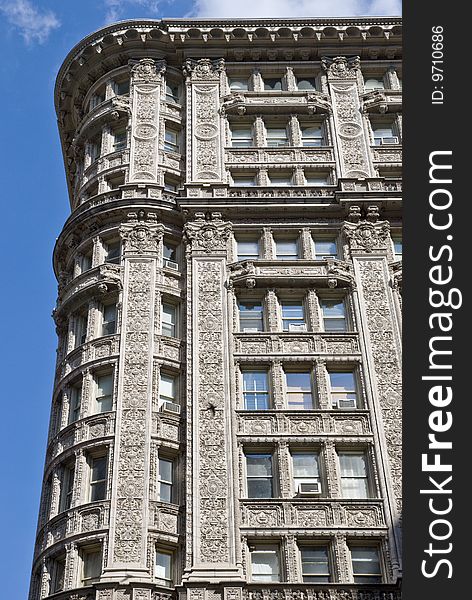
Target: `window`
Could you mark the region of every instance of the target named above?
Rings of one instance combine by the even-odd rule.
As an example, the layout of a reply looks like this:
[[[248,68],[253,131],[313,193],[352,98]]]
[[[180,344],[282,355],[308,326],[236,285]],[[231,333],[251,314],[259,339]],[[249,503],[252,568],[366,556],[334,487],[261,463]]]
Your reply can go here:
[[[125,149],[127,146],[127,133],[125,129],[122,129],[115,131],[113,135],[113,150],[115,151],[119,151]]]
[[[323,145],[323,131],[321,125],[317,125],[303,126],[302,124],[301,129],[302,146],[307,147],[318,147]]]
[[[100,456],[98,457],[91,457],[90,462],[90,502],[102,500],[106,498],[107,470],[107,456]]]
[[[391,240],[393,241],[394,259],[396,261],[398,261],[402,260],[402,238],[399,237],[395,237]]]
[[[60,494],[59,507],[62,512],[69,509],[71,505],[73,489],[74,478],[75,464],[71,463],[63,467],[62,472]]]
[[[105,101],[106,96],[104,87],[100,87],[102,88],[97,89],[93,95],[91,97],[89,105],[89,109],[91,110],[100,104]]]
[[[259,546],[250,547],[251,565],[251,580],[254,582],[280,582],[280,571],[279,550],[277,546],[273,545],[261,545]]]
[[[235,186],[242,187],[251,187],[256,185],[256,181],[254,176],[248,176],[238,175],[232,174],[233,185]]]
[[[303,77],[299,77],[301,78],[297,78],[297,89],[300,90],[315,90],[316,88],[316,82],[315,78]]]
[[[243,371],[243,388],[244,408],[247,410],[265,410],[269,409],[268,375],[266,371]]]
[[[155,577],[159,582],[160,584],[168,587],[172,587],[173,583],[172,571],[173,567],[173,556],[171,552],[164,551],[157,548],[156,552]]]
[[[247,494],[248,498],[273,498],[273,479],[272,454],[250,453],[246,453],[247,484]]]
[[[82,273],[92,268],[92,253],[90,250],[89,252],[83,253],[80,257],[79,262],[81,274]]]
[[[117,309],[116,304],[110,304],[103,307],[102,317],[101,336],[111,335],[116,332],[116,325]]]
[[[284,147],[288,145],[287,131],[286,128],[268,126],[266,129],[266,141],[268,147]]]
[[[320,301],[323,317],[324,330],[327,332],[344,332],[347,330],[346,323],[345,305],[343,300],[335,299],[321,299]]]
[[[394,134],[393,125],[381,124],[372,124],[373,138],[374,145],[396,144],[400,143],[398,137]]]
[[[311,380],[311,374],[309,371],[305,372],[292,372],[290,371],[285,373],[286,382],[287,404],[289,409],[308,410],[313,409],[313,398]]]
[[[65,555],[63,555],[52,560],[51,571],[50,594],[62,591],[64,589],[65,567]]]
[[[172,502],[173,498],[173,476],[174,466],[171,460],[159,457],[158,464],[158,470],[159,500],[163,502]]]
[[[353,371],[347,371],[343,372],[339,371],[331,371],[329,374],[330,381],[331,399],[333,408],[348,409],[352,409],[357,408],[357,390],[355,376]]]
[[[325,239],[321,238],[319,239],[315,239],[314,243],[315,245],[315,260],[323,260],[329,258],[337,258],[338,255],[337,250],[337,245],[335,239]]]
[[[276,253],[276,258],[279,260],[295,260],[299,258],[299,252],[298,243],[297,239],[279,239],[275,241]]]
[[[105,262],[115,264],[119,264],[121,259],[121,245],[120,241],[110,241],[106,246],[106,253]]]
[[[309,546],[300,548],[302,571],[303,582],[310,583],[327,583],[331,581],[328,548],[325,546]]]
[[[101,153],[101,136],[97,136],[97,137],[90,141],[89,152],[90,158],[92,163],[100,157]]]
[[[325,186],[330,184],[328,180],[328,176],[324,174],[315,172],[306,172],[304,173],[306,185],[311,186]]]
[[[241,240],[237,240],[237,247],[238,261],[258,259],[260,251],[259,250],[259,239],[243,239]]]
[[[125,95],[129,94],[130,88],[130,82],[127,78],[126,80],[119,81],[114,83],[114,90],[115,94],[119,96],[121,95]]]
[[[282,82],[282,78],[278,77],[276,78],[264,78],[264,90],[267,91],[280,91],[283,89]]]
[[[282,329],[286,332],[295,332],[306,331],[306,326],[303,303],[300,301],[281,301],[282,319]]]
[[[165,402],[170,402],[176,404],[176,378],[167,374],[161,373],[160,377],[159,390],[159,405],[161,405]]]
[[[239,301],[239,327],[241,332],[249,333],[263,331],[264,327],[263,320],[263,307],[260,301],[251,302],[249,301]]]
[[[178,103],[179,101],[180,96],[179,92],[179,88],[178,86],[171,83],[167,83],[166,86],[166,100],[171,102],[175,102]]]
[[[385,89],[385,84],[384,86],[383,78],[367,78],[369,79],[365,79],[364,86],[365,90],[368,91],[381,89]]]
[[[96,386],[95,405],[96,413],[101,413],[111,411],[112,409],[113,381],[113,374],[107,374],[96,377]]]
[[[174,337],[176,336],[176,317],[177,311],[176,306],[171,304],[163,303],[162,308],[161,334],[165,336]]]
[[[373,546],[353,546],[350,547],[353,574],[355,583],[370,584],[382,583],[382,577],[380,560],[378,548]]]
[[[174,152],[179,153],[178,140],[178,133],[171,129],[166,128],[165,133],[164,150],[170,152]]]
[[[69,424],[76,421],[80,418],[81,403],[82,393],[82,386],[81,384],[70,387],[69,411],[68,422]]]
[[[341,493],[344,498],[364,499],[370,497],[369,491],[367,467],[366,462],[366,457],[364,452],[340,452],[339,457],[341,484]]]
[[[308,493],[313,494],[321,492],[321,485],[319,469],[319,460],[318,453],[301,451],[292,453],[293,469],[293,478],[294,490],[296,494]]]
[[[235,126],[231,128],[231,146],[234,148],[243,148],[252,147],[254,144],[252,134],[252,130],[250,126]]]
[[[289,186],[293,185],[292,177],[290,174],[282,173],[269,173],[269,185],[276,186]]]
[[[169,268],[176,270],[178,269],[177,258],[177,247],[168,243],[164,242],[163,247],[163,266]]]
[[[247,91],[248,89],[248,81],[247,79],[239,78],[229,78],[228,83],[229,83],[229,87],[231,91]]]
[[[77,315],[76,327],[75,346],[76,347],[85,343],[87,337],[88,321],[88,313],[84,313]]]
[[[164,190],[167,191],[173,192],[177,192],[177,184],[173,182],[166,178],[164,178]]]
[[[102,570],[102,553],[101,548],[95,546],[91,548],[85,548],[81,551],[82,563],[82,573],[81,582],[83,586],[89,585],[96,582],[100,577]]]

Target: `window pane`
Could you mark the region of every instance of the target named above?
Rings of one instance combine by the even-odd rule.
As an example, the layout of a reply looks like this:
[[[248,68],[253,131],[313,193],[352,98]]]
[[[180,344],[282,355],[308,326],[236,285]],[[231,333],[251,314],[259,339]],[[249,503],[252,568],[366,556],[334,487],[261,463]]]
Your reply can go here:
[[[242,79],[229,79],[229,84],[230,90],[234,90],[247,91],[248,89],[248,80]]]
[[[360,477],[364,477],[367,475],[365,461],[364,456],[359,454],[343,454],[339,456],[340,460],[340,465],[342,476],[347,477],[357,476]]]
[[[159,393],[161,398],[167,400],[175,400],[175,380],[173,377],[165,375],[161,375],[160,380],[160,386]]]
[[[272,459],[271,455],[252,455],[248,454],[246,458],[247,458],[247,470],[248,476],[272,476]]]
[[[311,376],[310,372],[286,372],[286,379],[288,407],[291,408],[308,410],[313,408],[313,402],[311,384]]]
[[[332,257],[337,257],[337,248],[335,240],[315,240],[315,250],[316,258],[320,259]]]
[[[255,259],[259,258],[259,240],[243,240],[241,241],[237,241],[238,260],[245,260],[251,258]]]
[[[345,453],[339,455],[341,478],[342,497],[353,498],[365,498],[369,497],[367,470],[365,458],[364,454]]]
[[[106,262],[117,263],[119,262],[119,260],[121,253],[121,247],[119,242],[112,242],[107,245],[107,249]]]
[[[92,481],[95,481],[104,479],[106,475],[106,461],[105,457],[102,457],[93,459],[92,468]]]
[[[276,240],[276,254],[277,258],[282,259],[287,259],[298,258],[298,247],[297,240]]]
[[[381,583],[381,568],[378,549],[374,547],[368,547],[354,546],[350,548],[351,551],[352,565],[355,583]]]
[[[282,80],[279,78],[271,78],[267,79],[264,79],[264,90],[282,90]]]
[[[366,90],[383,89],[385,88],[384,84],[382,79],[376,78],[370,78],[365,80],[364,86]]]
[[[235,186],[246,187],[255,186],[256,182],[254,177],[240,177],[232,175],[233,183]]]
[[[276,550],[255,550],[251,552],[251,557],[252,577],[253,581],[279,581],[279,565],[278,554]]]
[[[353,372],[330,372],[329,375],[330,379],[331,389],[334,392],[355,392],[356,388],[354,374]]]
[[[84,580],[97,578],[101,575],[102,560],[101,551],[95,551],[93,552],[88,552],[84,554],[83,567],[83,576]]]
[[[294,453],[292,456],[293,460],[293,464],[294,476],[298,478],[318,478],[319,476],[318,455],[314,453]]]
[[[162,307],[162,325],[161,323],[162,334],[171,337],[175,337],[176,321],[176,307],[168,304],[163,304]]]
[[[172,556],[170,553],[166,553],[158,551],[156,554],[156,569],[155,574],[157,578],[162,580],[168,584],[172,582],[171,571],[172,573]]]
[[[159,461],[159,500],[165,502],[172,502],[172,495],[173,473],[173,463],[172,461],[160,458]]]
[[[302,572],[304,582],[313,582],[324,583],[330,581],[329,563],[328,556],[328,551],[326,547],[314,547],[312,548],[304,548],[301,550],[302,564]]]
[[[163,255],[164,259],[170,260],[175,262],[176,260],[176,248],[173,246],[169,246],[171,245],[164,244],[163,247]]]
[[[316,82],[314,78],[301,78],[297,80],[297,86],[298,90],[311,90],[316,89]]]
[[[322,300],[321,304],[324,320],[324,327],[325,331],[345,331],[346,329],[345,308],[343,300]]]
[[[240,330],[243,332],[248,330],[263,331],[263,308],[261,302],[239,302],[239,308]]]

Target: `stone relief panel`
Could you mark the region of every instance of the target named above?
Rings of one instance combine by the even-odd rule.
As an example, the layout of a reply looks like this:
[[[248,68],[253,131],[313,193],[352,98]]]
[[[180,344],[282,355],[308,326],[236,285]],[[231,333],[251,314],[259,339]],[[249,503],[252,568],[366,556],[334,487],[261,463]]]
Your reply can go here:
[[[165,61],[156,62],[152,59],[143,59],[133,66],[131,74],[133,106],[131,128],[131,139],[129,182],[149,182],[158,183],[157,165],[158,147],[159,100],[162,75],[165,71]]]

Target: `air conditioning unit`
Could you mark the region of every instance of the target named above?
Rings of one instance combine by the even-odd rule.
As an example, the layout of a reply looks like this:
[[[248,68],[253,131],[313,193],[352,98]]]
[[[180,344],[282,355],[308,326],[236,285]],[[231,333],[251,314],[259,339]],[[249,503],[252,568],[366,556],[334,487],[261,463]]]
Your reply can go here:
[[[181,406],[175,403],[168,401],[164,401],[160,408],[161,413],[162,412],[168,412],[174,414],[180,414],[181,410]]]
[[[346,409],[357,409],[356,400],[352,398],[353,399],[340,399],[336,401],[333,401],[333,408]]]
[[[290,325],[289,323],[288,331],[291,332],[306,332],[307,330],[306,324],[295,324],[291,323]]]
[[[163,261],[164,267],[175,270],[178,270],[179,266],[178,263],[175,262],[168,259],[164,259],[164,263]]]
[[[259,331],[260,330],[256,327],[244,327],[243,330],[244,333],[258,333]]]
[[[298,493],[301,495],[317,495],[321,494],[321,486],[320,482],[311,482],[309,483],[300,483],[298,489]]]

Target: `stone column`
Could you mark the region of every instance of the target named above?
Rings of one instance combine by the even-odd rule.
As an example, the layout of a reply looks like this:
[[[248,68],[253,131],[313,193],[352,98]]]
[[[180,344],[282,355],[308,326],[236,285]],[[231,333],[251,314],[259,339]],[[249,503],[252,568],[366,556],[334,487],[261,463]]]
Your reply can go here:
[[[399,517],[401,513],[401,451],[402,445],[401,420],[401,348],[400,333],[398,329],[387,258],[390,241],[389,222],[378,220],[378,207],[368,207],[365,220],[361,220],[358,213],[352,214],[343,227],[345,235],[348,240],[353,263],[357,291],[353,296],[359,325],[361,348],[362,349],[368,406],[371,413],[378,464],[385,465],[379,477],[380,490],[383,498],[386,517],[390,530],[390,550],[395,577],[400,575],[400,530]]]
[[[187,566],[182,579],[188,583],[197,582],[213,583],[242,578],[241,566],[237,564],[239,542],[236,538],[235,513],[236,496],[233,452],[236,447],[230,392],[230,384],[232,373],[228,348],[228,321],[226,281],[227,241],[231,232],[231,225],[222,221],[219,212],[206,217],[198,212],[195,220],[187,223],[185,228],[188,262],[188,286],[187,297],[192,300],[188,305],[188,365],[194,365],[188,374],[187,401],[187,508],[190,522],[187,531]]]
[[[187,183],[225,183],[224,156],[224,123],[219,111],[220,107],[220,98],[224,83],[224,59],[212,60],[204,58],[199,60],[186,59],[183,70],[186,77],[187,97]]]
[[[332,101],[334,124],[334,142],[338,153],[340,164],[340,177],[353,178],[359,178],[374,177],[374,172],[369,150],[369,146],[362,119],[358,87],[358,73],[360,64],[359,57],[350,58],[339,56],[334,58],[328,57],[322,57],[322,65],[327,74],[329,89]]]
[[[104,573],[104,580],[124,580],[134,576],[142,579],[151,578],[146,560],[149,511],[149,491],[152,383],[154,344],[154,304],[157,252],[157,240],[163,233],[153,220],[140,211],[137,216],[131,213],[129,222],[120,230],[124,243],[123,265],[124,273],[123,298],[123,317],[121,333],[121,353],[119,365],[115,436],[108,561]]]
[[[159,111],[162,75],[165,71],[165,61],[156,61],[145,58],[133,65],[131,72],[130,96],[132,100],[131,140],[130,149],[129,183],[141,182],[159,184],[157,164],[158,160],[158,136]]]

